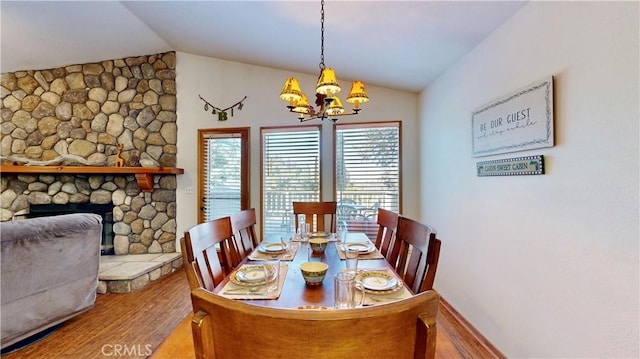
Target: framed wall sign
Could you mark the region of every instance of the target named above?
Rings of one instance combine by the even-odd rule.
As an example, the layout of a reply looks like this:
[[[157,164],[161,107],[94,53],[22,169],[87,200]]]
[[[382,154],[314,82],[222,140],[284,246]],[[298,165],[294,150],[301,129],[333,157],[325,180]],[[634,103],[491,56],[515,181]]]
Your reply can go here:
[[[551,76],[482,106],[472,113],[472,155],[476,157],[541,148],[554,146],[553,99],[553,78]]]
[[[477,165],[477,176],[497,176],[520,175],[539,175],[544,174],[544,158],[541,154],[534,156],[530,156],[497,160],[478,162]]]

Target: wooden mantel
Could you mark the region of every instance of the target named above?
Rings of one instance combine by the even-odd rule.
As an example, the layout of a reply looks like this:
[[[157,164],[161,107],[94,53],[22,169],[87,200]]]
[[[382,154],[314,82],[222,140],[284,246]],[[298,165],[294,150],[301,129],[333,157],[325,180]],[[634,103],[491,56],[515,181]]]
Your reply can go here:
[[[110,167],[106,166],[102,167],[96,166],[39,166],[17,165],[0,165],[0,173],[13,173],[22,174],[26,173],[35,174],[59,174],[63,173],[72,174],[100,174],[105,175],[109,174],[118,175],[134,174],[139,187],[143,192],[149,192],[153,190],[154,181],[152,176],[157,175],[184,174],[184,169],[171,167]]]

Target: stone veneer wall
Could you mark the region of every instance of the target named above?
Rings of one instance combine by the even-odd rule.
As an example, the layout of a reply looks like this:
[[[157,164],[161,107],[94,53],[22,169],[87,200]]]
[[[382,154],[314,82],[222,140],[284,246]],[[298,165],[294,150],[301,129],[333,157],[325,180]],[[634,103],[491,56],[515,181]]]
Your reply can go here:
[[[10,156],[42,161],[47,161],[63,155],[79,156],[92,163],[104,163],[108,166],[113,166],[118,143],[123,145],[122,155],[127,166],[152,166],[175,167],[177,147],[175,64],[175,52],[164,53],[35,71],[22,71],[1,74],[0,133],[0,154],[4,157]],[[145,193],[139,189],[133,175],[100,175],[2,174],[0,181],[0,221],[11,220],[16,213],[28,209],[29,204],[114,203],[115,254],[175,252],[176,225],[175,220],[175,175],[155,176],[154,191]],[[63,165],[79,165],[65,161]]]

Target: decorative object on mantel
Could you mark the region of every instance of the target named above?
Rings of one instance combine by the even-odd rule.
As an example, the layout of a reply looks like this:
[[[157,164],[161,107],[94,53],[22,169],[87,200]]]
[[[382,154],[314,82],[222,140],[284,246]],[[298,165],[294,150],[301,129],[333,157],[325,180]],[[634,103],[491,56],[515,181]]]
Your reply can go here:
[[[317,84],[316,91],[316,99],[315,104],[319,107],[317,111],[308,102],[307,97],[301,90],[298,81],[295,77],[291,77],[286,80],[280,98],[288,103],[287,107],[290,112],[297,113],[300,121],[301,122],[317,119],[323,120],[329,118],[335,123],[339,116],[357,115],[360,110],[359,105],[370,100],[365,90],[364,81],[354,81],[346,101],[354,105],[354,107],[351,113],[344,113],[344,109],[339,98],[336,95],[341,89],[333,69],[325,66],[324,61],[324,0],[321,0],[321,48],[320,73]]]
[[[553,77],[551,76],[482,106],[472,113],[472,152],[474,157],[527,150],[554,146],[553,89]]]
[[[230,110],[232,118],[234,114],[233,111],[236,106],[238,110],[242,110],[243,106],[243,102],[248,96],[244,96],[241,100],[229,107],[222,109],[213,105],[205,99],[200,95],[199,96],[200,99],[205,102],[204,109],[208,113],[210,106],[212,110],[211,112],[213,115],[218,114],[218,121],[226,121],[228,117],[226,112]]]
[[[89,166],[102,166],[106,165],[106,161],[99,161],[93,162],[89,161],[82,157],[77,155],[67,154],[61,154],[55,158],[48,160],[44,161],[40,160],[35,160],[21,157],[13,156],[0,156],[0,161],[8,161],[14,164],[22,164],[28,166],[43,166],[56,165],[60,164],[64,161],[68,161],[71,163],[78,163]]]
[[[151,157],[148,153],[144,152],[143,152],[140,157],[139,162],[142,167],[146,167],[150,168],[154,167],[158,167],[160,166],[158,162],[158,161]]]
[[[530,156],[497,160],[478,162],[477,165],[477,176],[497,176],[520,175],[539,175],[544,174],[544,155],[537,155],[535,156]]]
[[[115,156],[114,166],[117,167],[124,167],[125,162],[124,158],[121,157],[121,153],[123,148],[123,144],[117,144],[117,148],[118,148],[117,152]]]
[[[137,167],[141,166],[140,161],[140,157],[136,150],[130,157],[129,162],[129,166],[132,167]]]

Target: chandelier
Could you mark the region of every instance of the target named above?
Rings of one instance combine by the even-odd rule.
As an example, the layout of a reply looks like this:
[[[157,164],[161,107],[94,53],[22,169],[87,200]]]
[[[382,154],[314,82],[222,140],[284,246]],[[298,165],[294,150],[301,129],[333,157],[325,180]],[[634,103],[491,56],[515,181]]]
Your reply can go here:
[[[336,95],[341,89],[333,69],[325,66],[324,61],[324,0],[321,0],[321,43],[320,74],[318,78],[316,89],[316,97],[315,104],[318,108],[316,109],[308,103],[307,97],[301,90],[298,81],[294,76],[287,79],[280,95],[281,99],[287,102],[287,107],[290,112],[297,113],[300,122],[316,119],[324,120],[330,118],[334,123],[339,116],[357,115],[361,109],[360,104],[367,102],[369,98],[365,90],[365,84],[361,81],[354,81],[349,94],[345,100],[353,105],[352,113],[345,113],[345,110],[340,100]]]

